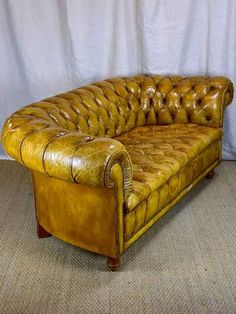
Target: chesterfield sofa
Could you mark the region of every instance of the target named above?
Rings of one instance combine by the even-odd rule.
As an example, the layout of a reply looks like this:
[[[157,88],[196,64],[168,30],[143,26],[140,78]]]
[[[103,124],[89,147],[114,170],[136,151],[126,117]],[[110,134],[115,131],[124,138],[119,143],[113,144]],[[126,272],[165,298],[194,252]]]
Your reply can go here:
[[[221,160],[221,151],[223,115],[225,107],[233,100],[233,83],[225,77],[193,77],[146,75],[125,78],[113,78],[64,93],[24,107],[8,118],[2,131],[2,143],[7,153],[32,171],[34,189],[38,237],[46,237],[52,235],[73,245],[108,257],[107,264],[112,271],[119,267],[121,255],[142,235],[204,177],[212,178],[215,168]]]

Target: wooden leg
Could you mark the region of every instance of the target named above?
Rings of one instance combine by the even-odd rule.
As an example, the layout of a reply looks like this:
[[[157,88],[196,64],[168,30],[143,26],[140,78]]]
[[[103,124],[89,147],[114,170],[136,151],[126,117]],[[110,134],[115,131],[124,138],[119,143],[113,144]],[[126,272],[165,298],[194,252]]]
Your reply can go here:
[[[37,222],[37,234],[39,238],[51,237],[50,236],[52,235],[49,233]]]
[[[120,258],[112,258],[108,257],[107,261],[107,265],[111,271],[117,271],[121,264],[120,262]]]
[[[207,179],[212,179],[215,173],[214,170],[211,170],[206,176]]]

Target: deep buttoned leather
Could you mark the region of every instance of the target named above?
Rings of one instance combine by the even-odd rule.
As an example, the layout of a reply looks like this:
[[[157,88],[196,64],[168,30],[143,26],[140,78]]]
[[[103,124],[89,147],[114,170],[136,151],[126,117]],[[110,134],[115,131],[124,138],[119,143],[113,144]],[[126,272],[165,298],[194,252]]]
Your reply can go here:
[[[49,231],[64,240],[95,252],[116,258],[126,249],[206,174],[220,162],[222,129],[224,109],[233,99],[233,83],[225,77],[191,77],[148,75],[142,75],[125,78],[114,78],[82,87],[21,108],[7,119],[2,132],[2,143],[8,154],[29,168],[33,170],[35,182],[36,207],[40,223]],[[58,186],[58,191],[66,190],[71,199],[58,198],[54,185]],[[99,206],[96,223],[93,219],[93,211],[96,211],[96,205],[93,201],[93,196],[98,200]],[[87,235],[83,237],[91,226],[94,236]],[[42,182],[48,185],[49,190],[41,187]],[[109,194],[109,201],[104,197],[105,193]],[[84,192],[79,202],[75,201]],[[69,217],[74,217],[71,226]],[[75,231],[77,223],[81,228]],[[111,211],[106,207],[111,203]]]
[[[188,124],[174,124],[163,126],[153,126],[137,127],[130,131],[123,134],[116,139],[124,145],[130,155],[133,167],[133,173],[132,190],[126,202],[126,210],[131,211],[152,193],[157,190],[172,177],[178,173],[192,160],[207,148],[211,144],[220,139],[222,135],[222,128],[213,128],[190,123]],[[188,181],[192,181],[196,176],[190,170],[188,178]],[[197,174],[199,169],[194,169]],[[168,194],[165,198],[168,199]]]
[[[218,127],[222,125],[224,107],[232,100],[233,86],[231,81],[223,77],[194,77],[186,78],[178,76],[162,77],[164,76],[137,76],[126,78],[115,78],[99,82],[58,95],[37,103],[24,107],[11,116],[6,122],[2,134],[2,143],[8,153],[15,159],[32,169],[60,179],[93,185],[108,186],[110,166],[118,161],[124,165],[123,170],[126,184],[124,187],[126,196],[130,193],[132,178],[132,166],[126,150],[122,144],[112,138],[139,126],[161,124],[184,123],[190,122],[213,127]]]

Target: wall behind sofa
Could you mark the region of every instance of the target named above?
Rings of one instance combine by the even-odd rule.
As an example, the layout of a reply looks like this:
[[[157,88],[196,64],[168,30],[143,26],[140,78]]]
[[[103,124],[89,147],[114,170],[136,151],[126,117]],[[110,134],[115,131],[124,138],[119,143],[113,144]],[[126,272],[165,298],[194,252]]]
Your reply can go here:
[[[50,0],[42,0],[38,1],[30,0],[0,0],[0,129],[7,116],[22,106],[60,92],[77,87],[86,83],[116,75],[129,75],[139,73],[178,73],[187,75],[200,74],[216,74],[229,76],[236,84],[236,0],[230,0],[123,0]],[[236,159],[236,100],[234,104],[227,109],[225,117],[225,133],[223,158],[228,159]],[[1,159],[6,157],[0,147]]]

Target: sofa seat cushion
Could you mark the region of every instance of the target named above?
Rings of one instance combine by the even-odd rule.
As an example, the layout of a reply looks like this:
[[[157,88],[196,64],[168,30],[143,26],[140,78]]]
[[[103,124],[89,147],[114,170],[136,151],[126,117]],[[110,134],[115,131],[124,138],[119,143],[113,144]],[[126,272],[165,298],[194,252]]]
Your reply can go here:
[[[138,127],[117,137],[116,140],[120,141],[126,148],[130,155],[133,165],[133,174],[132,191],[126,202],[126,212],[132,211],[151,194],[165,184],[170,178],[174,176],[192,160],[203,151],[212,143],[218,140],[222,135],[222,129],[218,128],[214,128],[193,124],[172,124],[170,125],[161,125]]]
[[[207,173],[211,168],[209,167],[215,167],[219,161],[221,150],[221,140],[219,139],[212,143],[204,150],[181,169],[178,173],[174,175],[165,183],[156,190],[152,192],[131,211],[124,213],[124,234],[125,242],[132,238],[135,242],[136,234],[141,235],[149,224],[149,227],[168,210],[168,206],[172,207],[179,200],[195,185],[197,181]]]

